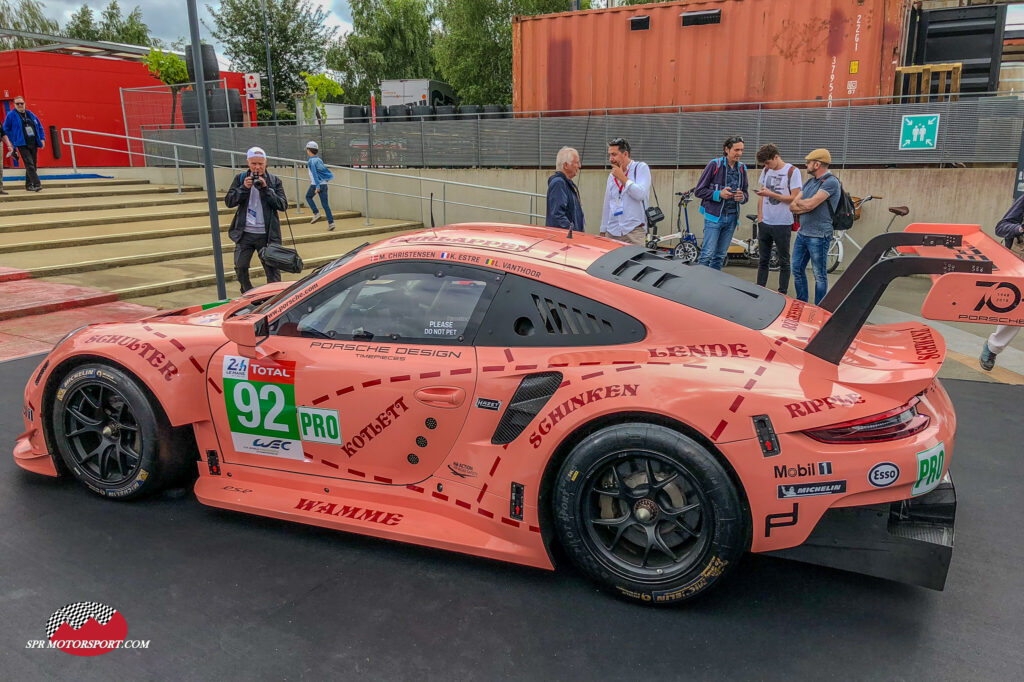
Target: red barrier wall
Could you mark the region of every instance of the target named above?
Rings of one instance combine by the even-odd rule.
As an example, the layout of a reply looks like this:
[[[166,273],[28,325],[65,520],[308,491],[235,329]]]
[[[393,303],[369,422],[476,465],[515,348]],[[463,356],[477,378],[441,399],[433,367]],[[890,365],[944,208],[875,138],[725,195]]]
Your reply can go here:
[[[142,63],[112,59],[32,52],[15,50],[0,53],[0,104],[4,116],[13,108],[12,99],[19,94],[26,98],[27,108],[38,116],[46,131],[47,145],[39,154],[40,168],[72,166],[69,150],[63,149],[62,159],[54,159],[49,126],[57,126],[58,132],[65,127],[125,135],[125,127],[121,103],[120,89],[162,85]],[[114,151],[76,149],[77,164],[81,167],[130,166],[127,154]],[[126,150],[124,141],[100,136],[76,136],[75,142]],[[222,72],[228,87],[243,90],[243,75],[238,73]],[[170,123],[170,99],[166,98],[166,115],[159,118]],[[251,118],[255,120],[255,101],[243,105],[249,107]],[[138,129],[129,131],[129,135],[139,135]],[[5,158],[5,166],[10,167],[10,160]],[[180,123],[180,113],[175,117]]]

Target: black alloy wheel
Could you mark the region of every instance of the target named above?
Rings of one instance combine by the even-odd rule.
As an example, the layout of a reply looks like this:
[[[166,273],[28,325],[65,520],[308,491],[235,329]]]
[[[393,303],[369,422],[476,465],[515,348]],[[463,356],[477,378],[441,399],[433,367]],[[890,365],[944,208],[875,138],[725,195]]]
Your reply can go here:
[[[99,362],[74,367],[60,381],[49,404],[53,443],[63,462],[76,478],[94,493],[107,497],[122,499],[137,498],[183,481],[193,472],[188,459],[194,453],[183,440],[180,433],[172,431],[163,412],[136,377],[117,367]]]
[[[554,525],[563,548],[578,568],[605,589],[630,600],[657,605],[679,603],[705,593],[733,568],[749,545],[748,516],[735,485],[720,461],[697,441],[666,426],[642,423],[626,423],[608,426],[589,434],[572,449],[559,470],[552,492]]]
[[[713,520],[713,509],[698,484],[687,471],[663,456],[640,449],[628,449],[614,454],[592,468],[586,479],[586,493],[580,499],[580,514],[587,526],[589,540],[599,560],[610,570],[627,579],[670,579],[693,568],[701,559],[708,547]]]
[[[63,415],[64,436],[75,462],[90,475],[105,486],[117,487],[129,480],[136,474],[141,463],[142,436],[137,419],[127,400],[116,388],[96,380],[79,383],[65,398],[66,405]]]

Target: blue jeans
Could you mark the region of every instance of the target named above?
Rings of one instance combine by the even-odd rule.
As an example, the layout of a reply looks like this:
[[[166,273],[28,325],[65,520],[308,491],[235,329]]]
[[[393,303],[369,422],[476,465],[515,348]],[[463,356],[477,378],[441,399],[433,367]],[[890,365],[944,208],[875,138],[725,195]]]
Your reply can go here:
[[[733,234],[737,226],[738,214],[734,213],[722,214],[718,222],[713,222],[705,218],[702,249],[697,264],[708,266],[720,271],[725,261]]]
[[[797,300],[808,302],[808,284],[806,274],[807,261],[811,263],[815,281],[815,305],[819,304],[827,292],[828,284],[826,267],[828,249],[831,242],[831,237],[808,237],[798,232],[794,244],[792,258],[792,271]]]
[[[333,215],[329,204],[328,191],[328,187],[327,183],[319,184],[319,197],[325,213],[328,223],[333,223]],[[316,216],[319,212],[313,200],[316,195],[317,186],[311,184],[306,194],[306,202],[312,211]]]

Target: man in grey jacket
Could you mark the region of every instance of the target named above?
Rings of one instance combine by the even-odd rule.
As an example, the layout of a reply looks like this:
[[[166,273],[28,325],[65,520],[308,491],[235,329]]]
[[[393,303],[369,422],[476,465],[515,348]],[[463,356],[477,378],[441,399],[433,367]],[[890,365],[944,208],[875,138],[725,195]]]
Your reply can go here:
[[[1007,213],[997,225],[995,229],[996,236],[1004,239],[1004,244],[1016,255],[1024,261],[1024,195],[1020,196],[1013,204]],[[1006,325],[999,325],[990,336],[982,349],[979,360],[982,369],[989,371],[994,367],[997,355],[1011,343],[1021,328],[1020,326]]]
[[[230,239],[235,242],[234,267],[243,294],[253,288],[249,275],[249,269],[252,256],[270,243],[281,244],[282,240],[278,211],[287,210],[287,199],[280,179],[266,171],[267,159],[264,150],[258,147],[252,147],[246,152],[249,169],[234,178],[225,198],[225,205],[229,208],[238,207],[228,232]],[[268,284],[282,279],[278,270],[263,263]]]

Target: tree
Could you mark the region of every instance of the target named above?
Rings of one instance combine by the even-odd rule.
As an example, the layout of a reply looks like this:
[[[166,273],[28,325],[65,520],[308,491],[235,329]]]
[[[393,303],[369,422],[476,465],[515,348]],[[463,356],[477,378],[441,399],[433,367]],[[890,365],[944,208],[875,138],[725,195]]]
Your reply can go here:
[[[432,48],[433,40],[432,24],[434,17],[426,0],[352,0],[350,4],[353,21],[353,30],[332,46],[327,52],[327,66],[343,75],[344,101],[354,104],[368,104],[371,92],[378,92],[380,80],[391,79],[435,78],[437,74]]]
[[[150,72],[169,87],[172,98],[171,127],[174,128],[179,92],[190,84],[185,61],[172,53],[166,53],[159,49],[151,49],[147,56],[146,63]]]
[[[37,0],[0,0],[0,16],[6,28],[22,31],[51,34],[55,34],[59,30],[58,23],[46,17],[43,9],[45,5]],[[36,46],[40,41],[16,37],[0,36],[0,50],[18,49]]]
[[[293,97],[306,89],[300,73],[321,71],[324,67],[326,50],[337,30],[325,25],[326,11],[309,0],[266,0],[271,61],[277,99],[285,100],[294,105]],[[216,8],[208,6],[215,25],[207,27],[221,44],[225,55],[230,59],[232,68],[244,72],[266,72],[266,49],[260,5],[252,0],[223,0]],[[269,109],[269,98],[261,99],[261,107]]]
[[[124,18],[117,0],[111,0],[101,13],[100,32],[100,40],[135,45],[150,45],[149,28],[142,20],[141,9],[137,6]]]
[[[326,109],[323,103],[329,97],[333,98],[342,95],[344,91],[341,85],[325,74],[310,74],[303,71],[300,75],[304,78],[306,85],[306,93],[314,99],[314,104],[316,112],[317,122],[322,124],[326,117]]]
[[[569,0],[437,0],[437,14],[443,27],[434,44],[434,54],[442,79],[454,87],[464,103],[487,104],[510,104],[512,97],[512,17],[516,15],[533,15],[565,11],[569,10]]]
[[[91,41],[97,41],[101,40],[100,27],[96,24],[93,11],[88,5],[84,4],[73,13],[64,28],[63,35],[70,38]]]

